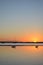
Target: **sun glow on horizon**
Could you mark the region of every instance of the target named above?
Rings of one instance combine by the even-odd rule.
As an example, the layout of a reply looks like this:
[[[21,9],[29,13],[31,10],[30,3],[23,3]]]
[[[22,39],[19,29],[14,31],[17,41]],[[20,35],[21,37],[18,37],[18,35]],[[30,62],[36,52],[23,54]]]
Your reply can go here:
[[[33,42],[37,42],[35,39]]]
[[[38,37],[34,37],[33,39],[32,37],[32,41],[35,42],[39,42],[39,38]]]

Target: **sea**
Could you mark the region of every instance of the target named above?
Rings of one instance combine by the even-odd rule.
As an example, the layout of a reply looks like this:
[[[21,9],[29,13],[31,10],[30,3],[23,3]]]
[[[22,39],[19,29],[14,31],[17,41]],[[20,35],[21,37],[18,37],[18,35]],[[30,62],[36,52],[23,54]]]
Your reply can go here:
[[[38,48],[35,47],[35,45],[32,46],[32,45],[29,44],[31,46],[28,46],[27,42],[26,44],[23,44],[24,46],[19,46],[19,45],[22,45],[21,43],[15,44],[18,45],[18,46],[16,46],[15,48],[12,48],[12,46],[0,46],[0,65],[43,65],[43,47],[40,42],[40,45],[38,46]],[[15,45],[13,43],[10,43],[10,44],[6,43],[6,45],[8,44],[8,45]],[[0,44],[1,45],[1,44],[4,45],[4,44],[1,43]],[[33,44],[34,44],[34,43]],[[27,46],[26,46],[27,45]],[[41,46],[40,46],[41,45]]]

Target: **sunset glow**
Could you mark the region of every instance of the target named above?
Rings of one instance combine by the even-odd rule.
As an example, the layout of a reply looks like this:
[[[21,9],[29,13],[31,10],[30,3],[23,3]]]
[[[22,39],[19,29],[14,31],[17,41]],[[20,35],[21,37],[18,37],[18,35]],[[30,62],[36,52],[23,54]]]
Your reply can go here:
[[[35,39],[33,42],[37,42]]]
[[[36,39],[38,38],[33,38],[33,42],[37,42],[41,40]]]

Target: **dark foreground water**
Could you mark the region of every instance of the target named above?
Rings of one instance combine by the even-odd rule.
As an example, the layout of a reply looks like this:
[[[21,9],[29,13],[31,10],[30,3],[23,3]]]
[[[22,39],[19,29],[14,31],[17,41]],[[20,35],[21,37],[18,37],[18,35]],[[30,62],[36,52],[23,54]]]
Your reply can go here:
[[[39,46],[38,48],[35,48],[35,46],[19,46],[15,48],[12,48],[8,46],[4,46],[2,47],[1,45],[0,50],[0,65],[43,65],[43,46]]]

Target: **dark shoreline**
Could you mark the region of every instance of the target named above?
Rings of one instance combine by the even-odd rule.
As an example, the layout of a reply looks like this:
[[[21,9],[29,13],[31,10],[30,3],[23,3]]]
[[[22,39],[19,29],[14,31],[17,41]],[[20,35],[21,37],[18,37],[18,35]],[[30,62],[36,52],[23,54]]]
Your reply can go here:
[[[43,42],[20,42],[8,41],[0,41],[0,43],[43,43]]]

